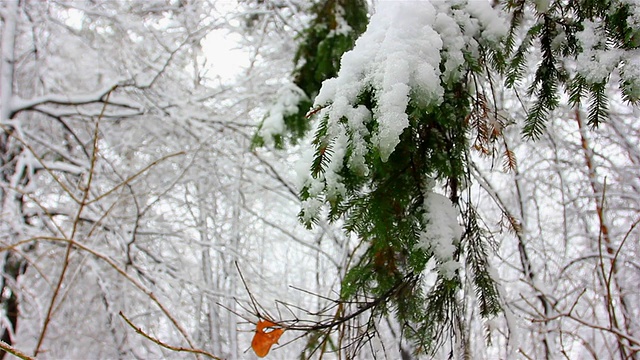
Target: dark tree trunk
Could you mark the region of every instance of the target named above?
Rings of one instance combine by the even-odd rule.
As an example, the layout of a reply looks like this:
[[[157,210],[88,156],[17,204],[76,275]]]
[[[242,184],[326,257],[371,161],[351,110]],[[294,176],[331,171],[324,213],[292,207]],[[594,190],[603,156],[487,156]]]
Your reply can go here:
[[[10,328],[3,326],[1,340],[9,345],[13,345],[11,333],[15,334],[17,328],[19,311],[18,306],[18,299],[15,287],[18,277],[25,272],[27,264],[24,259],[13,251],[8,251],[5,257],[0,287],[0,304],[6,315]],[[4,359],[6,352],[0,349],[0,359]]]

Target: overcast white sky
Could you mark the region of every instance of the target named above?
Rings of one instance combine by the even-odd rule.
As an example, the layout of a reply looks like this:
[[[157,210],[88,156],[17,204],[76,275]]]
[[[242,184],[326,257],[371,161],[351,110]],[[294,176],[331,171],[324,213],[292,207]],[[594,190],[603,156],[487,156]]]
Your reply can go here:
[[[238,40],[231,36],[224,30],[220,30],[213,32],[206,37],[202,44],[204,56],[207,58],[207,78],[214,78],[218,76],[222,82],[232,80],[241,70],[249,65],[249,54],[238,46]]]

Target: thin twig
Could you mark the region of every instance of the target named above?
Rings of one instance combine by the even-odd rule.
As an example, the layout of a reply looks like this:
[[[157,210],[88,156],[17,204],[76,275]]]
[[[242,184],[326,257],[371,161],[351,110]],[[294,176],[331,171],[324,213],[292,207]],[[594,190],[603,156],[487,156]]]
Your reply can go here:
[[[123,318],[123,320],[139,334],[160,346],[175,352],[187,352],[197,354],[204,355],[213,359],[221,360],[222,359],[204,350],[198,349],[179,347],[173,346],[165,343],[158,339],[157,339],[146,333],[139,327],[133,324],[132,321],[125,316],[121,310],[118,315]]]
[[[242,314],[238,312],[219,302],[216,302],[217,305],[221,307],[235,315],[243,319],[249,323],[254,324],[255,326],[256,322],[246,317]],[[250,313],[252,313],[249,311],[234,298],[234,299],[239,306],[246,311]]]
[[[314,115],[316,114],[325,108],[327,106],[319,106],[310,110],[309,111],[305,116],[305,118],[309,119],[310,118]]]
[[[619,246],[615,253],[615,254],[611,260],[612,263],[616,263],[621,250],[627,240],[632,232],[635,228],[640,222],[640,219],[637,219],[631,226],[625,235]],[[611,283],[615,268],[613,266],[609,268],[608,278],[607,282]]]
[[[0,341],[0,349],[4,350],[4,351],[24,360],[35,360],[35,358],[29,356],[23,353],[5,342],[1,340]]]
[[[617,328],[611,326],[607,327],[600,325],[596,323],[591,323],[581,318],[575,316],[569,313],[561,313],[545,319],[538,319],[534,318],[529,320],[534,323],[539,322],[543,322],[556,320],[562,318],[567,318],[592,329],[608,332],[614,335],[619,338],[627,340],[630,344],[629,348],[633,349],[637,346],[640,346],[640,339],[638,339],[621,331]]]
[[[263,308],[254,298],[245,283],[245,287],[252,301],[255,313],[251,315],[267,319],[288,330],[308,332],[320,330],[332,329],[356,317],[388,300],[391,296],[410,284],[414,276],[412,272],[402,280],[397,283],[390,289],[379,297],[369,301],[361,303],[357,311],[343,316],[335,316],[327,321],[312,322],[312,325],[286,325],[287,321],[276,321],[270,318],[268,314],[259,312],[258,307]],[[339,305],[343,305],[348,303],[338,300],[331,300]],[[296,319],[293,323],[302,323],[307,321]],[[339,310],[337,314],[341,312]]]
[[[319,294],[314,293],[308,290],[303,289],[292,285],[288,286],[293,289],[319,298],[322,299],[333,302],[337,303],[339,301]]]
[[[68,194],[73,201],[80,204],[80,200],[74,195],[72,190],[63,183],[62,181],[54,172],[37,154],[36,150],[29,144],[23,139],[10,130],[7,126],[0,123],[0,127],[5,133],[10,135],[28,149],[34,157],[40,164],[45,171],[47,171],[54,181],[61,187],[64,192]]]
[[[87,183],[83,190],[83,197],[79,204],[78,210],[72,226],[72,231],[69,238],[72,242],[76,235],[82,212],[87,204],[95,170],[98,154],[98,147],[99,125],[102,117],[106,109],[109,98],[113,90],[112,88],[106,95],[105,103],[99,116],[96,121],[93,137],[93,145],[91,157],[91,162],[88,176]],[[65,253],[63,265],[47,311],[47,314],[34,351],[34,357],[36,357],[40,351],[43,342],[49,325],[51,321],[58,296],[67,271],[69,266],[69,261],[73,246],[71,242],[67,246]]]
[[[603,285],[605,288],[605,304],[609,319],[610,327],[621,328],[630,333],[630,322],[628,318],[629,310],[629,302],[618,279],[618,264],[608,226],[605,217],[605,206],[607,185],[605,176],[601,191],[597,178],[596,169],[596,165],[593,160],[593,150],[588,141],[584,127],[579,107],[576,107],[574,114],[580,136],[580,142],[588,173],[589,183],[593,192],[599,226],[598,241],[598,251],[600,258],[600,267]],[[621,317],[622,327],[617,317],[613,296],[612,287],[614,287],[617,294],[617,299],[620,303],[621,310]],[[622,337],[617,335],[618,349],[622,358],[627,358],[626,344],[622,341]],[[604,258],[603,245],[608,256],[613,256],[609,261],[612,276],[608,278],[604,263]]]
[[[120,188],[128,184],[134,180],[145,172],[159,163],[170,158],[177,156],[183,155],[187,154],[183,151],[178,152],[170,154],[162,157],[152,162],[139,171],[111,189],[91,200],[87,202],[87,205],[97,202],[111,194]]]
[[[240,269],[237,261],[236,260],[235,265],[235,266],[238,272],[242,282],[249,297],[251,301],[252,306],[255,312],[254,315],[255,315],[259,318],[263,317],[264,313],[262,315],[258,309],[258,304],[250,290],[249,291],[248,285]]]

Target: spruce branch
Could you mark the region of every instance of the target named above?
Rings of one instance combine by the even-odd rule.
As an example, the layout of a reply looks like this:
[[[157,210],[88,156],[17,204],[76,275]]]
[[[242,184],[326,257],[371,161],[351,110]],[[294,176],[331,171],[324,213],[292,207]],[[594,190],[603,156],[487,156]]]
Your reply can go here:
[[[511,53],[515,45],[517,31],[522,28],[526,1],[509,1],[506,8],[511,11],[511,27],[509,35],[506,40],[506,58],[510,57],[507,68],[493,65],[500,72],[506,74],[506,85],[512,88],[527,74],[531,56],[530,51],[534,42],[538,40],[541,51],[541,58],[537,65],[533,81],[528,90],[529,95],[534,96],[534,103],[528,112],[522,132],[525,138],[536,140],[542,135],[549,117],[559,104],[562,92],[568,95],[570,104],[577,106],[585,95],[589,94],[589,107],[588,122],[593,129],[608,118],[608,99],[605,89],[614,70],[620,74],[619,87],[624,100],[636,106],[640,101],[640,92],[638,82],[625,74],[629,59],[637,57],[634,52],[638,47],[638,32],[631,19],[630,4],[621,2],[578,1],[562,5],[554,2],[542,13],[536,13],[536,22],[528,28],[519,46]],[[608,70],[603,79],[587,79],[589,70],[573,70],[563,65],[567,60],[586,61],[583,55],[591,52],[592,62],[600,61],[597,52],[612,51],[620,54],[615,62],[606,65]],[[597,23],[601,38],[593,45],[583,44],[580,40],[580,32],[586,31],[584,23]]]
[[[603,121],[608,118],[608,99],[606,93],[606,82],[601,82],[590,86],[590,102],[588,112],[588,123],[592,128],[596,128]]]

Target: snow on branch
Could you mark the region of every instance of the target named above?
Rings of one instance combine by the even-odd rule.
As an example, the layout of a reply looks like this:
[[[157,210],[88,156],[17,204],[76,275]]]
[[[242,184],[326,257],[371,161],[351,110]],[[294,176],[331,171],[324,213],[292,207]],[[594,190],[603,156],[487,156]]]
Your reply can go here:
[[[10,107],[9,118],[22,111],[36,109],[39,105],[52,104],[70,106],[86,105],[89,104],[107,102],[112,105],[133,109],[140,110],[140,105],[122,97],[108,101],[106,97],[107,95],[121,85],[121,81],[117,81],[102,87],[96,91],[87,93],[70,95],[60,94],[49,94],[29,99],[23,99],[14,95],[11,100]]]
[[[342,56],[338,76],[324,81],[313,106],[321,110],[317,116],[322,119],[316,131],[317,154],[322,170],[319,178],[315,178],[316,174],[304,174],[300,182],[310,189],[311,200],[306,200],[304,213],[312,217],[319,211],[317,196],[326,182],[328,199],[344,196],[344,186],[341,172],[344,164],[353,172],[365,176],[370,173],[373,157],[379,157],[382,162],[387,162],[401,140],[400,135],[410,126],[409,115],[411,107],[431,112],[444,102],[445,87],[462,79],[470,66],[467,59],[479,57],[481,45],[491,45],[507,34],[508,24],[501,14],[486,2],[475,1],[443,2],[416,1],[412,2],[381,2],[363,35],[357,40],[353,49]]]
[[[353,50],[344,54],[341,61],[341,68],[337,77],[325,81],[313,107],[326,107],[320,115],[329,119],[329,135],[336,137],[345,130],[350,136],[355,149],[352,153],[354,158],[363,156],[360,149],[369,148],[362,142],[369,135],[363,122],[373,118],[379,125],[372,138],[374,147],[379,149],[382,161],[386,161],[399,142],[399,136],[409,124],[406,111],[411,100],[427,106],[436,106],[442,102],[444,90],[442,85],[453,79],[459,79],[464,73],[465,53],[477,55],[479,43],[496,41],[507,33],[508,27],[505,20],[486,2],[463,2],[456,5],[444,3],[418,2],[382,2],[364,34],[357,41]],[[373,91],[375,106],[370,116],[363,116],[363,112],[368,112],[358,103],[369,89]],[[351,163],[359,163],[358,159],[350,159]],[[341,119],[348,119],[343,126]],[[440,70],[444,62],[444,71]]]

